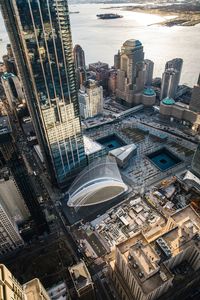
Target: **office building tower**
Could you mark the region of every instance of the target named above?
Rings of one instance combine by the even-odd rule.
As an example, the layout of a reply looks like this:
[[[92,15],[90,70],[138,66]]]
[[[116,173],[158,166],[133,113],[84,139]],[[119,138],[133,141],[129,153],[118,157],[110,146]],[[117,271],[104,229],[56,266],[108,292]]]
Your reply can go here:
[[[93,285],[92,279],[88,270],[84,262],[82,261],[77,264],[69,268],[69,272],[73,282],[77,296],[76,300],[77,299],[84,300],[94,300],[96,299],[94,289],[94,283]]]
[[[117,71],[115,69],[111,69],[108,81],[108,91],[110,95],[114,95],[116,91],[117,79]]]
[[[78,89],[83,86],[84,82],[86,82],[87,78],[86,69],[85,58],[85,54],[81,46],[79,45],[75,45],[73,52],[74,56],[75,70],[76,74],[77,82]]]
[[[7,168],[4,168],[0,170],[0,204],[3,203],[3,204],[7,209],[12,218],[16,223],[20,223],[29,218],[30,216],[28,209],[25,203],[21,193],[19,189],[13,176]]]
[[[2,85],[4,89],[6,97],[10,107],[10,110],[14,112],[16,107],[25,99],[21,84],[17,76],[12,73],[8,73],[6,72],[2,75],[1,79]]]
[[[51,300],[47,292],[43,286],[38,278],[35,278],[28,282],[23,285],[23,289],[27,300]]]
[[[86,69],[85,59],[85,55],[84,51],[80,45],[75,45],[73,52],[74,53],[74,57],[75,69]]]
[[[195,174],[197,176],[200,178],[200,144],[199,144],[194,155],[192,163],[192,170]]]
[[[41,283],[39,279],[36,278],[28,282],[23,285],[21,285],[9,270],[2,264],[0,264],[0,299],[3,300],[10,300],[14,299],[19,300],[50,300],[50,298]]]
[[[198,82],[197,80],[197,85],[199,85],[200,87],[200,75],[199,73]]]
[[[135,100],[136,94],[144,90],[145,75],[144,60],[144,56],[143,47],[140,41],[132,39],[133,40],[127,40],[123,45],[120,52],[120,67],[117,73],[117,82],[116,97],[120,100],[125,104],[129,106],[134,106],[132,105],[138,104],[139,100]]]
[[[177,71],[174,69],[167,69],[163,74],[162,78],[161,89],[160,96],[160,100],[162,100],[166,98],[173,98],[173,100],[176,96],[177,89],[178,85],[177,76],[179,76],[178,71]]]
[[[0,0],[0,5],[11,43],[20,78],[22,83],[29,109],[38,139],[45,161],[47,167],[52,180],[62,187],[66,186],[71,178],[86,164],[86,160],[80,123],[80,119],[74,66],[73,59],[71,35],[67,0],[32,1],[24,0],[9,1]]]
[[[3,264],[0,264],[0,299],[3,300],[9,300],[13,299],[22,300],[26,300],[25,295],[23,288],[23,287],[12,274]]]
[[[114,56],[114,67],[116,70],[120,69],[120,51],[117,51],[119,52],[115,55]]]
[[[154,66],[154,62],[148,59],[146,59],[144,60],[145,74],[145,86],[150,87],[152,86],[153,74]]]
[[[81,115],[84,119],[98,115],[103,113],[103,88],[96,81],[92,80],[88,80],[86,83],[85,87],[82,88],[79,92],[79,99],[80,113]]]
[[[4,110],[4,105],[2,105],[2,111],[0,107],[0,153],[1,153],[4,160],[4,162],[8,162],[12,157],[15,151],[15,146],[13,142],[13,140],[14,142],[12,129],[9,116],[7,115],[7,111]]]
[[[20,247],[24,244],[22,239],[19,233],[16,223],[10,214],[3,202],[0,201],[0,256],[2,256],[6,254],[15,250]]]
[[[199,78],[197,83],[198,84],[194,86],[192,91],[192,95],[189,107],[190,107],[191,110],[195,112],[200,113],[200,76],[199,74]]]
[[[98,81],[103,88],[103,89],[107,91],[108,87],[109,71],[109,65],[106,63],[102,62],[98,61],[100,62],[94,63],[89,64],[89,71],[94,72],[96,76],[95,75],[95,80]]]
[[[180,82],[181,74],[183,63],[183,59],[179,58],[174,58],[176,59],[173,59],[167,62],[165,66],[165,70],[170,69],[175,69],[177,71],[177,75],[176,80],[177,80],[176,85],[178,86]]]

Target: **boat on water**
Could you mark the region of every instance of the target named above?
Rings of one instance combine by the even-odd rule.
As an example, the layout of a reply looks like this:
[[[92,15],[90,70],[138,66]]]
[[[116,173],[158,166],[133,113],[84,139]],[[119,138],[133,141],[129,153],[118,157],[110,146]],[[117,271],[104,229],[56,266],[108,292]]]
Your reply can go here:
[[[99,14],[98,13],[97,18],[102,19],[114,19],[123,18],[123,16],[117,14],[111,13],[107,13],[109,14]]]
[[[81,12],[77,11],[70,11],[69,14],[79,14]]]

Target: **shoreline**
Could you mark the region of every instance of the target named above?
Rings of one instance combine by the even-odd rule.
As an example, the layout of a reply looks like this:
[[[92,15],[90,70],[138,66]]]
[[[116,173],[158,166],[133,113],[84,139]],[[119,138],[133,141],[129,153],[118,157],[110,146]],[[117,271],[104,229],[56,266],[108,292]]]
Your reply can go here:
[[[123,11],[129,11],[141,13],[158,15],[164,17],[169,17],[169,19],[165,20],[161,22],[150,24],[147,26],[159,25],[168,27],[179,26],[194,26],[198,24],[200,24],[200,6],[198,7],[199,9],[195,10],[185,10],[185,6],[181,6],[175,7],[174,5],[170,5],[170,6],[161,7],[155,6],[154,7],[144,6],[143,7],[139,6],[124,6],[110,7],[105,9],[119,9]],[[170,18],[170,16],[173,15],[173,18]]]

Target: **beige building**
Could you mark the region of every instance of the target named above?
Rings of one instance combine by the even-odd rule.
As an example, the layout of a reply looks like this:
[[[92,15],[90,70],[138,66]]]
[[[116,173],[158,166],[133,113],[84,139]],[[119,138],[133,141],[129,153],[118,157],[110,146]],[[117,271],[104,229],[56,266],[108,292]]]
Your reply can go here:
[[[50,298],[39,280],[40,279],[34,279],[28,282],[24,285],[21,285],[15,278],[12,274],[4,265],[0,264],[0,299],[3,300],[10,300],[14,299],[19,300],[50,300]]]
[[[10,300],[14,299],[21,300],[26,300],[25,295],[23,288],[23,286],[16,280],[12,274],[4,265],[0,264],[0,299],[3,300]]]
[[[86,119],[90,117],[94,117],[95,116],[103,113],[103,87],[98,85],[96,81],[92,80],[90,80],[86,83],[85,88],[82,88],[79,92],[79,101],[80,113],[83,118]]]
[[[26,297],[27,300],[50,300],[50,298],[45,289],[38,278],[36,278],[30,281],[25,284],[24,285],[24,290]]]
[[[126,105],[130,107],[141,104],[143,104],[146,106],[150,106],[154,105],[156,99],[155,94],[152,89],[149,95],[149,88],[147,94],[145,89],[144,91],[145,83],[147,78],[147,74],[149,71],[145,64],[144,57],[143,47],[140,41],[132,39],[126,41],[123,45],[120,52],[114,57],[119,60],[117,75],[116,94],[116,98]]]
[[[177,266],[183,261],[187,261],[196,272],[200,267],[200,216],[189,206],[188,206],[178,211],[170,217],[162,231],[153,232],[147,235],[141,233],[130,239],[116,246],[115,260],[109,262],[110,266],[110,271],[111,277],[122,300],[130,300],[134,299],[141,300],[151,300],[156,299],[164,294],[173,284],[174,275],[173,272],[173,268]]]
[[[200,128],[200,114],[194,111],[192,111],[190,107],[180,102],[176,102],[171,98],[166,98],[164,99],[163,99],[160,105],[160,113],[161,117],[168,119],[172,121],[176,120],[176,121],[180,122],[184,125],[186,125],[194,130],[194,131],[199,132]]]

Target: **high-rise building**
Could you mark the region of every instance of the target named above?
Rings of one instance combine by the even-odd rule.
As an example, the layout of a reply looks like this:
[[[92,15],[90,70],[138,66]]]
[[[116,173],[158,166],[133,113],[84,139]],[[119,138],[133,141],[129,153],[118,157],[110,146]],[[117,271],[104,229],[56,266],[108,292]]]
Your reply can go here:
[[[23,286],[19,283],[9,270],[2,264],[0,264],[0,299],[3,300],[10,300],[12,299],[25,300],[25,294],[23,290]]]
[[[20,78],[23,86],[27,102],[40,146],[42,150],[45,162],[52,179],[60,186],[65,186],[68,182],[86,163],[80,120],[73,56],[68,7],[67,0],[51,0],[47,1],[37,0],[30,1],[26,0],[7,0],[9,1],[0,0],[0,5],[11,43]]]
[[[0,264],[0,299],[3,300],[9,300],[13,299],[22,300],[50,300],[50,298],[41,283],[39,279],[36,278],[28,282],[23,285],[21,285],[9,270],[2,264]]]
[[[115,55],[114,56],[114,67],[116,70],[120,69],[120,51],[117,51],[119,52]]]
[[[0,256],[2,256],[8,253],[13,251],[22,246],[23,246],[24,243],[19,233],[16,223],[10,214],[3,202],[0,201]]]
[[[194,155],[192,163],[192,170],[195,174],[196,175],[199,177],[200,177],[200,144],[199,144]]]
[[[116,97],[121,100],[127,105],[131,106],[135,104],[135,95],[140,92],[144,90],[145,75],[144,60],[144,56],[143,47],[140,41],[132,39],[126,41],[123,45],[120,52],[120,65],[117,74],[117,82]]]
[[[148,59],[146,59],[144,60],[145,66],[145,86],[150,87],[152,86],[153,73],[154,67],[154,62]]]
[[[3,60],[5,67],[5,71],[9,73],[13,73],[13,74],[17,75],[17,70],[15,60],[13,54],[12,49],[10,44],[7,44],[7,54],[3,56]]]
[[[176,70],[177,72],[178,70],[177,75],[177,79],[176,77],[177,83],[176,82],[177,86],[178,86],[180,82],[181,74],[183,63],[183,59],[179,58],[176,58],[171,60],[167,62],[166,61],[165,70],[169,69],[173,69],[172,68]]]
[[[79,99],[80,113],[81,115],[84,119],[98,115],[103,113],[103,88],[96,81],[92,80],[88,80],[86,83],[85,87],[80,90],[79,93]]]
[[[177,76],[179,76],[178,71],[172,68],[173,69],[168,69],[163,73],[161,86],[160,99],[161,100],[165,99],[166,98],[175,98],[178,85]]]
[[[2,75],[1,79],[2,85],[4,89],[6,96],[8,102],[10,107],[11,111],[14,111],[15,107],[22,102],[23,99],[24,101],[24,95],[21,84],[17,76],[12,73],[8,73],[6,72]]]
[[[110,95],[111,93],[111,95],[115,94],[116,90],[117,78],[117,71],[115,69],[111,69],[108,81],[108,90]]]
[[[0,110],[0,153],[1,153],[4,160],[4,162],[5,162],[9,161],[12,157],[15,151],[15,146],[13,142],[13,134],[9,116],[7,115],[7,111],[1,111],[1,109]],[[3,107],[2,109],[4,109],[4,105]]]
[[[7,209],[13,220],[17,223],[19,223],[29,218],[30,216],[28,209],[25,203],[21,193],[12,174],[11,174],[7,168],[2,168],[0,171],[0,204],[3,204]]]
[[[192,95],[190,103],[190,108],[191,110],[199,113],[200,111],[200,74],[198,80],[197,85],[194,86],[192,91]]]
[[[96,74],[95,79],[96,80],[98,81],[105,91],[106,90],[108,89],[109,70],[109,65],[107,63],[101,62],[100,61],[98,62],[89,64],[89,69],[90,71],[95,73]]]
[[[163,99],[168,97],[173,99],[176,98],[176,94],[178,86],[180,82],[181,73],[183,64],[183,60],[180,58],[176,58],[167,62],[165,66],[165,70],[163,74],[161,86],[161,89],[160,100],[164,100]]]
[[[86,67],[85,60],[85,55],[84,51],[80,45],[75,45],[73,52],[74,56],[75,70],[76,71],[77,83],[78,88],[80,88],[84,83],[87,79]]]
[[[86,69],[85,59],[85,55],[84,51],[80,45],[75,45],[73,52],[74,52],[74,56],[75,68],[77,69],[81,68],[79,69]]]

